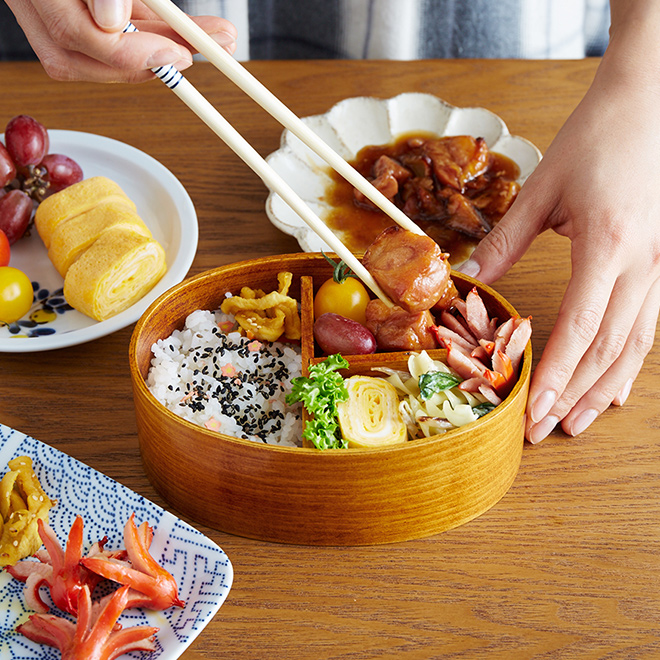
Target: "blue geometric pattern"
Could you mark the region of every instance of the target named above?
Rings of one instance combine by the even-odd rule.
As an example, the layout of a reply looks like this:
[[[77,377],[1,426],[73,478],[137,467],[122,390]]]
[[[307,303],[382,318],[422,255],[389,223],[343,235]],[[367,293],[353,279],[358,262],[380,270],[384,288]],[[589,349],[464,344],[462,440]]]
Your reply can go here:
[[[26,455],[32,458],[36,474],[46,492],[57,504],[50,510],[49,521],[62,545],[77,514],[84,519],[84,550],[104,536],[108,537],[107,550],[123,548],[123,526],[133,512],[137,524],[147,521],[155,530],[150,552],[155,560],[175,577],[185,608],[171,608],[165,611],[128,610],[118,619],[123,626],[152,625],[160,629],[156,636],[157,650],[151,653],[135,652],[124,657],[146,660],[176,660],[211,620],[227,597],[233,581],[233,568],[225,552],[206,536],[155,504],[113,480],[65,454],[0,423],[0,476],[7,470],[7,462],[16,456]],[[25,621],[31,612],[25,606],[22,583],[14,579],[5,571],[0,571],[0,659],[5,660],[59,660],[61,656],[56,649],[34,643],[15,631],[16,626]],[[47,590],[42,589],[42,598],[49,603]]]

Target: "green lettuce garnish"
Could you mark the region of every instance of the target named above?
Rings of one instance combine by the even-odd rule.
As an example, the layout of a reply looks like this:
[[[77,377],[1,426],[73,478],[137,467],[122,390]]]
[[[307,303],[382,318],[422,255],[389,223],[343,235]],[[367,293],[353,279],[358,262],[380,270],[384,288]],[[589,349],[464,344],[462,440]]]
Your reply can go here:
[[[302,436],[320,449],[346,448],[348,444],[341,435],[337,418],[337,402],[348,400],[348,394],[343,377],[336,371],[350,367],[348,361],[339,354],[335,354],[309,368],[309,377],[300,376],[292,380],[292,392],[286,396],[286,402],[290,405],[300,401],[313,418],[307,421]]]

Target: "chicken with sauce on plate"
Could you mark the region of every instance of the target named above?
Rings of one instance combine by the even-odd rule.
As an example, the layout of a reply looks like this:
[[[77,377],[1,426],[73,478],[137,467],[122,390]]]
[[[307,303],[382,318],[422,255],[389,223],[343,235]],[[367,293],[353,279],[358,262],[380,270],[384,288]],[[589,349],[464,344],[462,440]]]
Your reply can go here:
[[[476,245],[499,221],[514,201],[520,188],[518,166],[510,159],[489,149],[484,138],[464,135],[439,137],[421,134],[403,136],[392,144],[364,147],[351,164],[449,254],[452,263],[458,263],[465,259]],[[342,233],[344,241],[356,252],[363,251],[386,225],[388,219],[362,193],[347,182],[334,177],[334,187],[328,194],[328,200],[335,209],[326,219],[330,227]]]

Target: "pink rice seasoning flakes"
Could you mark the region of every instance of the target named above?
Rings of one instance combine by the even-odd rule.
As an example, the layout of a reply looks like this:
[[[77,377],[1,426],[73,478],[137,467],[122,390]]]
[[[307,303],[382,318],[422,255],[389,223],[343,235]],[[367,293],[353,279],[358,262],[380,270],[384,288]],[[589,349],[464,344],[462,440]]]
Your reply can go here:
[[[219,312],[197,310],[187,317],[183,330],[177,330],[168,338],[159,340],[152,346],[153,356],[147,382],[149,389],[163,405],[182,417],[205,428],[227,435],[267,443],[299,447],[302,435],[302,417],[300,403],[293,407],[285,403],[285,395],[291,388],[291,380],[301,375],[301,359],[298,346],[276,342],[263,342],[248,338],[235,331],[226,331],[234,326],[232,317]]]

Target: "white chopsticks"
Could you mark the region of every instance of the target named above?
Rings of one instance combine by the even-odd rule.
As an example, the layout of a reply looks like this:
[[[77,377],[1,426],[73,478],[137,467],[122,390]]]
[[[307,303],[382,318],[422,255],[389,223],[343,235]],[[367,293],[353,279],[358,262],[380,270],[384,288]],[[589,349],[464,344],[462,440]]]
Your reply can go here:
[[[342,158],[281,101],[220,46],[184,12],[169,0],[143,0],[145,4],[241,89],[324,160],[336,171],[402,227],[417,234],[424,234],[422,230],[395,205]]]
[[[380,287],[370,273],[355,256],[284,180],[238,132],[174,66],[153,68],[154,73],[261,178],[268,188],[277,193],[306,223],[348,266],[359,279],[387,306],[392,307],[393,303]],[[123,32],[136,32],[137,28],[130,22]]]

